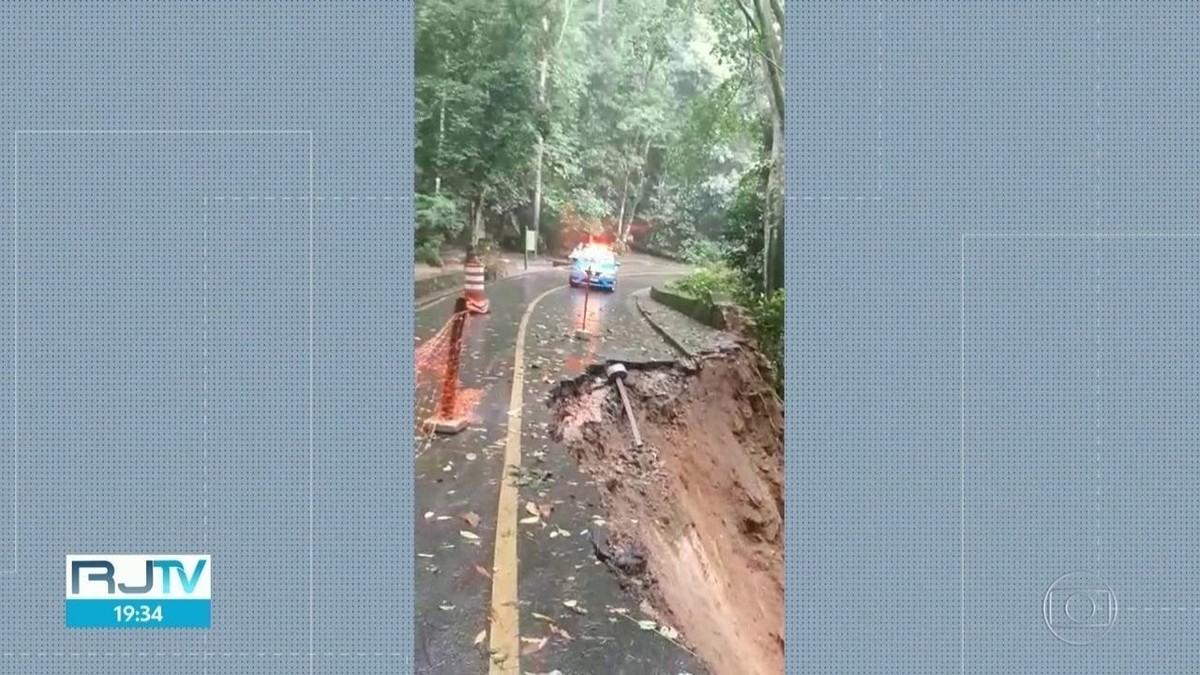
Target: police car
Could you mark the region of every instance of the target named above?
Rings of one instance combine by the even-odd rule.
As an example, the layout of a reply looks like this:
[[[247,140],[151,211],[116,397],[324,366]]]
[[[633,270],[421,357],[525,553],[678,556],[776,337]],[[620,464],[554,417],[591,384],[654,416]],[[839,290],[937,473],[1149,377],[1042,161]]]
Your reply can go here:
[[[615,291],[618,270],[620,264],[612,250],[604,246],[595,244],[587,244],[576,248],[569,257],[571,263],[569,281],[570,287],[581,287],[586,284],[593,288],[610,292]]]

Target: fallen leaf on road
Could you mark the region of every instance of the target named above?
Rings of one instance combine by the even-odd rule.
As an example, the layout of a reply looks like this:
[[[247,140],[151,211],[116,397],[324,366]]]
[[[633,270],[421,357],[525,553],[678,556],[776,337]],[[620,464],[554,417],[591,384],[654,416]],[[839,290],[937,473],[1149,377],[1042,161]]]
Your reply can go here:
[[[423,553],[419,553],[416,555],[420,558],[434,558],[434,554]]]
[[[465,459],[469,461],[474,461],[477,457],[478,456],[474,453],[466,453],[465,455]]]
[[[658,627],[659,634],[668,639],[673,641],[679,639],[679,633],[670,626],[663,624]]]
[[[530,516],[517,521],[521,524],[527,525],[532,524],[536,524],[540,522],[540,517],[536,516]]]
[[[487,578],[491,579],[491,574],[486,570],[477,564],[474,569],[481,575]]]
[[[560,628],[556,624],[551,624],[549,627],[550,631],[554,634],[566,641],[572,641],[574,638],[566,631]]]
[[[548,637],[539,638],[531,638],[521,637],[520,641],[526,644],[521,648],[521,655],[527,655],[535,653],[545,647],[549,639]]]
[[[656,622],[649,620],[639,620],[637,623],[639,627],[643,630],[651,631],[656,630],[657,626]]]
[[[563,601],[563,605],[569,608],[575,608],[578,604],[578,600],[567,600]]]
[[[480,645],[486,637],[487,633],[486,629],[479,631],[473,642],[473,645],[476,646]]]
[[[424,519],[428,520],[434,517],[434,515],[435,515],[433,511],[429,511],[424,514]]]
[[[535,516],[539,516],[539,510],[537,505],[533,502],[527,502],[525,506],[525,511],[529,514]]]
[[[542,518],[548,520],[554,509],[553,505],[547,504],[543,504],[538,507],[539,512]]]
[[[480,521],[480,516],[474,512],[469,512],[462,515],[462,519],[473,529],[477,528]]]
[[[460,535],[465,539],[472,540],[477,540],[480,538],[475,533],[467,531],[460,531]]]
[[[455,609],[455,605],[448,603],[443,603],[439,605],[440,610],[447,611]]]

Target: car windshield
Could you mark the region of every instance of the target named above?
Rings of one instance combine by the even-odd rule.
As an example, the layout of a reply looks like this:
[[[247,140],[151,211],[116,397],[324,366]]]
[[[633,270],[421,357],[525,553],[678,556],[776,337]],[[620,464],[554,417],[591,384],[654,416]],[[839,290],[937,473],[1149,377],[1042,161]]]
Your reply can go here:
[[[595,254],[586,254],[577,259],[582,265],[586,266],[607,267],[615,264],[615,257],[611,255]]]
[[[577,247],[572,256],[577,260],[586,262],[603,264],[613,262],[615,259],[613,252],[606,247],[593,244],[588,244]]]

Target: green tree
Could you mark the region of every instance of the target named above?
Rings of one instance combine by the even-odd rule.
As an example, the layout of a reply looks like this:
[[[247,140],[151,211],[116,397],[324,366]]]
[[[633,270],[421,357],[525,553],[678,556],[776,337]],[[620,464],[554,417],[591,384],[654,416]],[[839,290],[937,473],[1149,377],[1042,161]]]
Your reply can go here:
[[[446,238],[512,240],[531,227],[550,237],[564,219],[604,223],[624,243],[636,222],[649,224],[652,240],[676,253],[709,258],[717,250],[739,251],[739,261],[768,256],[771,242],[782,232],[782,83],[780,27],[783,6],[776,0],[420,0],[417,9],[417,192],[454,203],[462,227],[437,229]],[[748,193],[759,197],[756,235],[730,243],[730,218],[736,219],[746,175],[758,176],[763,185]],[[760,289],[771,288],[773,267],[754,265]],[[417,223],[421,236],[432,241],[429,227]]]

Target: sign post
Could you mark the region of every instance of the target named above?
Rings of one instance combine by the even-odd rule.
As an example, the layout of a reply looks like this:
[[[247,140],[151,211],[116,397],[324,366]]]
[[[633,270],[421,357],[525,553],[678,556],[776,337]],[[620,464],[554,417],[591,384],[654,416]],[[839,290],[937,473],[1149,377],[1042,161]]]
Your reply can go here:
[[[532,253],[536,256],[537,231],[533,230],[525,229],[524,266],[527,271],[528,268],[529,255]]]
[[[586,277],[584,281],[584,300],[582,321],[580,326],[575,332],[576,339],[587,339],[591,335],[588,329],[588,304],[590,293],[591,282],[593,274],[592,268],[589,266],[586,271]]]

